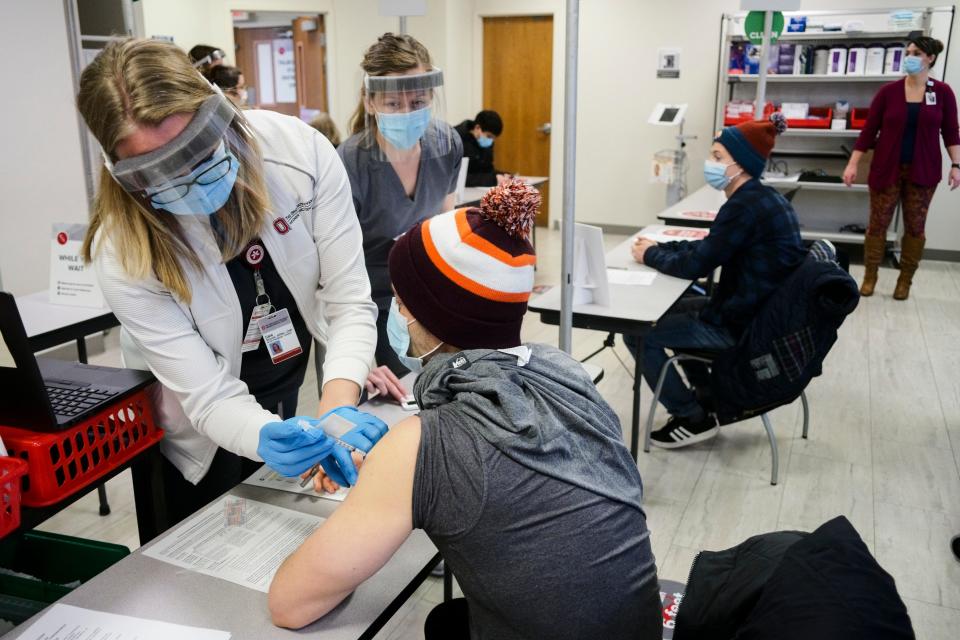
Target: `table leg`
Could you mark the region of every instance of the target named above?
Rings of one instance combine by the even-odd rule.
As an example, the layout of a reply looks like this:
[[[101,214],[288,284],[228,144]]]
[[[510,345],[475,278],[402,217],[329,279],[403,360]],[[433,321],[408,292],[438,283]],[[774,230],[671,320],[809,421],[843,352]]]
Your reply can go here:
[[[131,466],[138,530],[141,545],[145,544],[168,529],[173,523],[168,522],[166,500],[162,475],[162,456],[159,445],[155,445],[141,454]]]
[[[640,418],[641,387],[643,382],[642,349],[642,343],[641,341],[635,359],[635,365],[633,391],[634,391],[632,412],[631,435],[631,444],[630,449],[632,457],[638,461],[639,424]]]
[[[87,351],[86,347],[85,336],[77,337],[77,343],[78,361],[85,364],[88,362],[87,357]]]
[[[443,574],[443,580],[444,602],[449,602],[452,598],[452,574],[449,568],[449,564],[444,561]]]

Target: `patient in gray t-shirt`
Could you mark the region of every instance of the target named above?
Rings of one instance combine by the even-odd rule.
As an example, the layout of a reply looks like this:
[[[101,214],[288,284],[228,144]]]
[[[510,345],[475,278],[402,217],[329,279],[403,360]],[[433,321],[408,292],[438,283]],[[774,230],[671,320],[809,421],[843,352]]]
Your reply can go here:
[[[534,250],[527,238],[540,194],[517,179],[493,189],[477,209],[451,211],[423,221],[397,240],[388,260],[394,295],[387,322],[390,345],[407,368],[421,372],[413,389],[421,414],[396,423],[366,456],[358,480],[341,507],[284,563],[270,588],[270,610],[277,625],[299,627],[330,611],[361,582],[379,570],[417,527],[427,533],[458,580],[466,598],[439,605],[426,619],[426,639],[645,640],[662,637],[662,620],[656,571],[642,505],[642,482],[636,465],[625,445],[619,420],[579,363],[552,346],[521,343],[521,327],[533,283]]]

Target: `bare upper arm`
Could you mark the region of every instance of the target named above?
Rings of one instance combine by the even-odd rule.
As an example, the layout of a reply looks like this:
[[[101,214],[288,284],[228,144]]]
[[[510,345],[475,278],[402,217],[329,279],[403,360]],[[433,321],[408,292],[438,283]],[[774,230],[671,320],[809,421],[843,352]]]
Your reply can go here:
[[[282,565],[270,586],[269,603],[272,620],[279,626],[299,628],[328,613],[361,583],[381,568],[412,532],[413,481],[420,438],[420,418],[411,417],[394,426],[368,455],[360,471],[358,482],[350,491],[345,501]]]

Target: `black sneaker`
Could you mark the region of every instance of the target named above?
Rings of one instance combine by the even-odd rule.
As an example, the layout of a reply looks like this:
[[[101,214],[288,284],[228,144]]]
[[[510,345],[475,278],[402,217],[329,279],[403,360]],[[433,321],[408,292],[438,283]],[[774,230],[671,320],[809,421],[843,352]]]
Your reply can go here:
[[[708,440],[718,435],[719,429],[713,416],[708,414],[702,420],[694,422],[682,417],[672,416],[664,426],[651,434],[651,441],[653,445],[666,449],[680,448]]]

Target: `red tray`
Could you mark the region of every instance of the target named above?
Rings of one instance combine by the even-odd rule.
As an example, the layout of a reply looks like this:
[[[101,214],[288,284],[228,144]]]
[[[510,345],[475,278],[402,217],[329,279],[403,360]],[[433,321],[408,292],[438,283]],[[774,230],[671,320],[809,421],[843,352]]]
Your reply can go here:
[[[58,502],[89,485],[119,467],[163,438],[163,432],[155,423],[147,390],[141,390],[100,411],[82,423],[56,433],[43,433],[12,427],[0,426],[0,435],[11,454],[26,460],[28,467],[22,495],[23,505],[31,507],[44,507]]]
[[[735,117],[724,116],[724,126],[731,126],[755,120],[754,111],[752,111],[743,115]],[[768,119],[774,113],[774,107],[771,102],[767,102],[764,108],[764,119]]]
[[[25,461],[12,457],[0,457],[0,539],[18,528],[20,523],[21,487],[20,477],[26,474],[28,466]]]
[[[809,110],[809,117],[801,119],[787,119],[787,125],[791,128],[826,129],[831,128],[833,111],[831,107],[811,107]]]
[[[866,124],[869,112],[869,108],[853,108],[851,112],[850,123],[850,129],[863,129]]]

